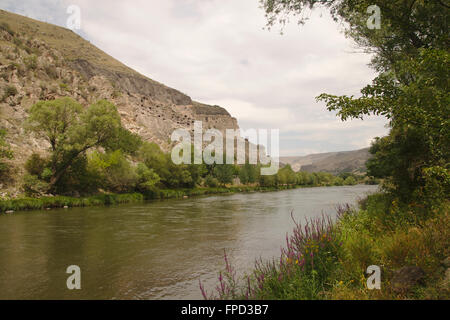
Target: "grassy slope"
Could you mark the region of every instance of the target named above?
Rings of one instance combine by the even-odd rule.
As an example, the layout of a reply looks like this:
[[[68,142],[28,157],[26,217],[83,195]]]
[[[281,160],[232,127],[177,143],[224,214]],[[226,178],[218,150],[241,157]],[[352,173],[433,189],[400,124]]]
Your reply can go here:
[[[0,21],[8,24],[14,31],[45,42],[52,47],[60,51],[68,61],[81,58],[86,60],[96,66],[125,73],[136,74],[138,73],[99,49],[72,31],[68,29],[12,13],[0,9]]]
[[[149,84],[147,85],[160,89],[168,94],[177,92],[178,91],[142,75],[130,68],[101,50],[69,29],[36,20],[23,16],[2,10],[0,10],[0,23],[7,25],[9,29],[13,31],[15,35],[20,35],[22,39],[28,39],[39,40],[45,43],[62,54],[65,62],[69,64],[76,60],[84,60],[99,70],[106,70],[106,74],[115,73],[119,73],[123,76],[128,76],[142,80],[141,85]],[[3,45],[15,47],[15,45],[11,42],[0,40]],[[113,84],[117,79],[110,78]],[[3,65],[7,61],[0,61]]]
[[[163,84],[144,76],[112,57],[69,29],[36,20],[2,10],[0,10],[0,23],[6,23],[15,32],[26,36],[33,39],[39,39],[60,52],[68,62],[80,59],[85,60],[94,66],[100,69],[119,73],[143,79],[152,85],[164,89],[177,91],[176,89],[172,89]],[[195,102],[195,104],[202,107],[202,111],[207,114],[229,114],[226,110],[220,107],[206,105]]]

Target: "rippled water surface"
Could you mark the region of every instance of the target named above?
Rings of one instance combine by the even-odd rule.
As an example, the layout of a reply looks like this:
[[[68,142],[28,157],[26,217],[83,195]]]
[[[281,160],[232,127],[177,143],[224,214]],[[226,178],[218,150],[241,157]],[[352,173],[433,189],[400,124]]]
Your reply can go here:
[[[286,235],[293,227],[291,210],[297,220],[324,214],[335,215],[336,204],[354,204],[358,198],[375,191],[378,187],[361,185],[350,187],[336,187],[301,189],[264,193],[238,194],[152,202],[124,206],[79,208],[61,210],[26,212],[0,216],[0,299],[200,299],[199,278],[209,287],[214,286],[217,273],[223,266],[223,250],[227,250],[231,261],[238,270],[249,271],[257,257],[268,259],[279,256]],[[66,286],[66,268],[70,265],[78,265],[81,269],[81,290],[68,290]]]

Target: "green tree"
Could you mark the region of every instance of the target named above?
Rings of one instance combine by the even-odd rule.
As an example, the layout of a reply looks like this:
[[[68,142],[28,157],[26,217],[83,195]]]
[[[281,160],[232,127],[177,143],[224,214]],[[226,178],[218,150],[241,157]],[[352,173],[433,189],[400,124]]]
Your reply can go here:
[[[277,179],[277,175],[260,175],[259,180],[259,184],[260,186],[269,187],[276,186],[278,183]]]
[[[138,176],[134,168],[126,158],[122,151],[116,150],[117,151],[103,153],[95,151],[88,156],[88,169],[92,177],[96,177],[97,185],[109,191],[116,192],[128,192],[134,189],[138,181]]]
[[[144,142],[138,153],[138,159],[144,163],[149,168],[154,170],[160,178],[160,182],[167,188],[190,188],[195,186],[198,182],[200,178],[204,175],[205,169],[204,165],[193,165],[195,164],[187,165],[183,164],[177,165],[172,162],[171,155],[170,153],[164,153],[157,144]]]
[[[117,132],[117,135],[115,139],[110,139],[104,143],[105,150],[112,151],[121,150],[125,154],[133,155],[137,155],[138,152],[143,144],[143,142],[140,136],[127,130],[126,128],[120,127]]]
[[[357,183],[356,179],[352,176],[350,176],[346,178],[343,182],[344,185],[356,185]]]
[[[242,184],[248,184],[250,179],[249,178],[249,165],[247,164],[240,169],[239,174],[239,179]]]
[[[42,180],[37,176],[36,175],[26,174],[23,179],[22,186],[22,188],[27,195],[30,196],[38,196],[44,194],[48,188],[48,183]]]
[[[219,181],[217,179],[210,175],[207,175],[205,179],[205,185],[212,188],[217,188],[219,185]]]
[[[381,30],[372,30],[367,27],[367,8],[374,3],[370,0],[336,0],[324,1],[302,0],[261,0],[271,27],[277,22],[285,23],[289,14],[300,15],[300,22],[305,22],[304,14],[306,8],[327,7],[334,19],[343,21],[346,28],[345,32],[364,50],[373,53],[372,66],[379,74],[369,85],[362,89],[360,97],[323,94],[316,98],[326,103],[328,110],[337,111],[337,115],[343,120],[355,118],[360,119],[368,115],[381,115],[387,117],[391,129],[388,137],[376,140],[371,149],[373,157],[368,163],[369,175],[386,179],[385,187],[397,197],[406,202],[427,197],[427,186],[441,194],[448,194],[449,158],[449,131],[450,97],[448,91],[449,70],[448,27],[448,19],[450,8],[444,1],[384,0],[375,1],[382,13]]]
[[[290,17],[298,18],[299,23],[304,24],[308,18],[307,10],[318,8],[328,9],[334,20],[343,22],[345,34],[350,37],[362,48],[367,51],[375,54],[372,61],[375,68],[380,72],[391,70],[393,64],[402,59],[404,55],[416,56],[419,49],[428,48],[444,49],[448,47],[448,19],[450,7],[445,1],[385,0],[266,0],[260,0],[266,14],[268,27],[272,27],[280,22],[282,26],[288,22]],[[367,28],[367,21],[370,15],[366,9],[375,4],[380,8],[382,18],[380,30]]]
[[[296,184],[297,180],[295,172],[294,172],[289,164],[287,165],[286,165],[278,171],[277,175],[278,177],[278,183],[283,185],[287,184],[292,185],[292,184]]]
[[[35,153],[33,153],[26,162],[25,164],[25,168],[27,172],[31,175],[37,176],[37,177],[41,178],[45,168],[48,166],[48,161],[40,156],[39,154]]]
[[[248,182],[251,183],[255,183],[258,181],[260,173],[261,168],[257,165],[248,164],[247,170],[248,174]]]
[[[26,125],[27,129],[48,141],[51,147],[50,166],[52,173],[49,183],[49,189],[54,190],[61,179],[71,167],[77,159],[84,156],[88,150],[100,147],[108,147],[114,141],[118,141],[122,127],[120,117],[115,106],[109,102],[104,100],[99,101],[84,109],[81,105],[69,98],[63,98],[50,101],[40,101],[31,107]]]
[[[297,174],[297,184],[300,185],[308,185],[312,184],[311,182],[311,178],[309,173],[305,171],[299,171]]]
[[[148,168],[145,164],[141,163],[137,166],[136,172],[138,177],[137,190],[145,194],[146,193],[153,190],[155,186],[159,183],[160,179],[160,178],[156,172],[152,169]]]
[[[214,175],[222,185],[229,184],[227,183],[232,183],[234,175],[234,169],[233,165],[227,164],[219,164],[215,166],[214,171]]]
[[[341,177],[336,177],[336,178],[333,183],[336,186],[343,186],[344,184],[344,179]]]

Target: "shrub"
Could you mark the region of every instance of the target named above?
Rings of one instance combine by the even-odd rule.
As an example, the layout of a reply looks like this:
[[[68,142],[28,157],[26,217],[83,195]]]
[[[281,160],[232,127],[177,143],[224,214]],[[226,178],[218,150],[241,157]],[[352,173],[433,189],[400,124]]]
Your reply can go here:
[[[122,93],[120,91],[116,90],[114,90],[111,96],[113,99],[116,99],[122,96]]]
[[[3,103],[8,97],[15,96],[18,92],[15,86],[9,85],[4,90],[4,94],[2,98]]]
[[[23,181],[22,187],[25,193],[29,196],[38,196],[46,193],[48,189],[49,185],[44,181],[40,180],[38,176],[28,174],[24,176]]]
[[[11,28],[6,22],[2,22],[1,24],[0,22],[0,30],[6,31],[8,33],[12,36],[16,35],[15,34],[13,30]]]
[[[422,173],[424,178],[425,184],[423,188],[419,192],[418,198],[422,198],[425,205],[430,209],[439,208],[445,200],[448,199],[450,192],[450,172],[447,168],[440,166],[433,166],[435,167],[424,168]]]
[[[137,185],[137,190],[141,192],[146,193],[153,190],[156,184],[158,184],[160,180],[160,178],[157,174],[153,169],[149,169],[145,164],[140,163],[137,167],[136,172],[138,178]]]
[[[346,263],[350,264],[352,269],[357,267],[361,271],[366,270],[364,269],[373,264],[377,260],[377,256],[374,250],[374,245],[373,238],[366,233],[357,232],[353,232],[349,237],[345,239],[343,249],[345,253]]]
[[[350,176],[346,178],[343,182],[344,185],[356,185],[357,183],[356,179],[352,176]]]
[[[64,83],[60,83],[60,86],[59,84],[60,89],[64,91],[68,91],[69,89],[69,88],[68,84]]]
[[[439,271],[441,261],[450,255],[450,230],[449,226],[450,218],[449,214],[441,214],[434,218],[428,220],[420,227],[414,226],[404,229],[400,229],[385,236],[379,244],[379,249],[382,255],[383,263],[393,269],[401,267],[405,265],[415,265],[420,267],[429,274],[433,274]]]
[[[57,68],[53,65],[48,65],[50,66],[46,66],[44,69],[47,75],[52,79],[57,79],[58,77]]]
[[[42,158],[39,154],[35,153],[33,153],[27,161],[26,160],[25,167],[26,171],[31,175],[38,176],[36,177],[41,177],[42,174],[44,170],[47,165],[47,160]]]
[[[334,180],[333,185],[336,186],[343,186],[344,184],[344,179],[340,177],[336,177]]]
[[[27,57],[24,59],[24,63],[28,71],[29,70],[36,70],[38,65],[37,62],[37,57],[34,55]]]
[[[114,192],[124,192],[133,190],[135,188],[138,177],[135,170],[125,156],[119,149],[113,152],[105,153],[95,152],[89,155],[88,164],[88,169],[91,175],[95,176],[100,186],[107,190]]]
[[[219,181],[217,179],[210,175],[208,175],[205,179],[205,184],[207,187],[216,188],[219,186]]]

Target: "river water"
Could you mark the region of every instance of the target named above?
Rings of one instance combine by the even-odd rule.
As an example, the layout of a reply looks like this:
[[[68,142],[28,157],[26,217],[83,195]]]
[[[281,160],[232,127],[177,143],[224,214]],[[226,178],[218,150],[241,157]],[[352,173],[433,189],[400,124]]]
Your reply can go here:
[[[0,299],[200,299],[199,278],[209,290],[215,286],[218,272],[224,267],[223,254],[225,248],[233,265],[240,271],[249,271],[257,258],[269,259],[279,257],[281,247],[285,242],[286,233],[291,231],[294,225],[290,215],[292,211],[296,220],[327,214],[335,216],[337,204],[355,204],[357,199],[377,190],[377,186],[359,186],[294,189],[285,191],[200,197],[181,200],[171,200],[107,207],[76,208],[46,211],[23,212],[0,216]],[[69,265],[78,265],[81,270],[81,290],[68,290],[66,283],[68,276],[66,270]]]

